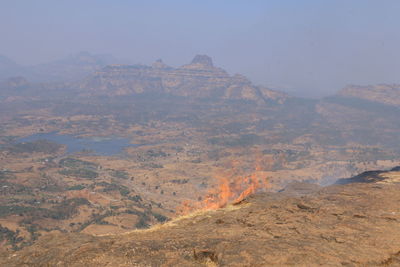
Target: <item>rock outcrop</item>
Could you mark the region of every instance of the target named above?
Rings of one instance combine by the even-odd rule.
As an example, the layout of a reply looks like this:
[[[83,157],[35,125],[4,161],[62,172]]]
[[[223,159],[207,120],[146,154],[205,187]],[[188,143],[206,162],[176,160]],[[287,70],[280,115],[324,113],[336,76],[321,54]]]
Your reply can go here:
[[[213,65],[212,58],[206,55],[196,55],[193,59],[191,63],[191,65],[200,65],[206,67],[213,67]]]
[[[191,63],[178,68],[171,67],[158,60],[150,66],[140,65],[111,65],[106,67],[92,75],[79,84],[79,87],[89,95],[106,95],[110,96],[121,95],[128,95],[146,93],[162,93],[177,96],[196,98],[233,99],[251,100],[260,103],[270,100],[275,101],[285,99],[286,95],[268,89],[255,86],[245,77],[241,75],[230,76],[227,72],[220,68],[214,67],[211,57],[203,55],[196,55]]]

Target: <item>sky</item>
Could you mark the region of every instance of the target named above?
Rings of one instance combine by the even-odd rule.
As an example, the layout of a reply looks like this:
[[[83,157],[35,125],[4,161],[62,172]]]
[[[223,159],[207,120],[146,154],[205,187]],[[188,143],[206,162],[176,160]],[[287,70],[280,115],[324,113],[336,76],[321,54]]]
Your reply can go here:
[[[320,97],[331,94],[349,84],[400,83],[400,1],[396,0],[217,0],[139,0],[0,0],[0,55],[5,55],[20,64],[29,65],[52,61],[82,51],[94,53],[107,54],[136,63],[149,64],[161,57],[165,63],[175,67],[188,63],[197,54],[207,54],[213,58],[214,64],[225,69],[231,74],[240,73],[246,76],[256,84],[287,91],[295,95]]]

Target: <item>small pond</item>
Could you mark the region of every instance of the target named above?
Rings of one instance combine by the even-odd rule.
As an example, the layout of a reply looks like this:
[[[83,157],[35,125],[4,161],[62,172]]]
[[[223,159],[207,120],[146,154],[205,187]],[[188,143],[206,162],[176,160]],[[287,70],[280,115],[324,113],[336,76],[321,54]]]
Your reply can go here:
[[[56,132],[52,132],[50,133],[42,133],[34,134],[30,136],[19,139],[15,141],[19,143],[26,142],[32,142],[40,140],[47,140],[59,144],[66,145],[68,154],[84,151],[89,151],[97,155],[110,156],[122,153],[124,148],[138,146],[134,144],[130,144],[129,139],[118,137],[113,136],[109,137],[87,137],[83,138],[72,135],[63,134],[59,134]]]

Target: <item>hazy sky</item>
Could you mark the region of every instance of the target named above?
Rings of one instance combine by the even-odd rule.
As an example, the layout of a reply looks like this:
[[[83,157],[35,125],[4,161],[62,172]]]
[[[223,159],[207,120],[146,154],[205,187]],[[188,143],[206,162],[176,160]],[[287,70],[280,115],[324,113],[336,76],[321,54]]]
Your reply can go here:
[[[81,51],[111,54],[119,58],[126,58],[133,62],[148,64],[161,57],[168,65],[177,66],[190,62],[195,54],[207,54],[213,57],[214,63],[232,73],[242,73],[256,83],[285,89],[297,93],[324,95],[336,91],[347,84],[400,83],[400,0],[207,0],[189,1],[167,0],[161,1],[145,0],[141,1],[127,0],[0,0],[0,52],[21,64],[33,64],[46,62]]]

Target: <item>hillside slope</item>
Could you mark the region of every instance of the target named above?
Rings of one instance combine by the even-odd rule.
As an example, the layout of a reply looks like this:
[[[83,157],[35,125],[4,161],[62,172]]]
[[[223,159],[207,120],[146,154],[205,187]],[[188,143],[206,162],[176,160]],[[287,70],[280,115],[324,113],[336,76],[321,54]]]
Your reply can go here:
[[[0,262],[3,266],[267,266],[311,266],[315,265],[334,266],[395,266],[400,264],[400,204],[399,185],[396,178],[400,173],[396,170],[379,174],[388,179],[380,179],[367,183],[356,183],[344,185],[335,185],[323,188],[308,184],[295,184],[279,193],[264,193],[255,195],[239,203],[220,210],[201,212],[183,217],[150,230],[136,231],[127,234],[97,237],[80,234],[57,234],[44,236],[37,244],[2,258]]]
[[[350,98],[358,98],[387,105],[399,107],[400,103],[399,99],[400,93],[400,84],[378,84],[380,85],[368,86],[354,86],[356,85],[346,87],[341,90],[338,94],[340,96]]]

